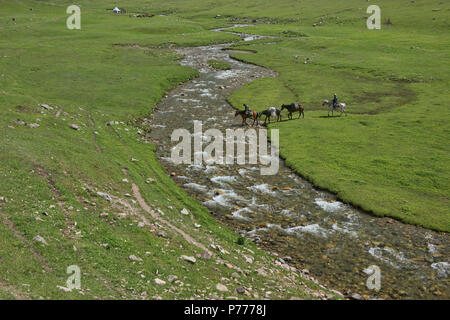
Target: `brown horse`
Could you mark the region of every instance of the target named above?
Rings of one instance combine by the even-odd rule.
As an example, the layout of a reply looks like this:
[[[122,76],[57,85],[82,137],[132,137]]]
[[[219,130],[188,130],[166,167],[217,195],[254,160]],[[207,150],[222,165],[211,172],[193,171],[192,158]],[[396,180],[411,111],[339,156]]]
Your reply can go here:
[[[235,113],[235,117],[239,115],[242,117],[242,124],[248,125],[247,123],[247,119],[250,118],[254,119],[253,120],[252,127],[255,123],[256,121],[257,125],[259,125],[258,118],[258,113],[254,110],[249,109],[248,105],[244,104],[245,109],[243,110],[237,110]]]
[[[302,105],[295,102],[288,105],[282,104],[281,109],[281,111],[285,109],[289,110],[288,111],[288,118],[291,119],[292,119],[292,113],[297,112],[299,113],[298,119],[302,115],[304,119],[304,108]]]

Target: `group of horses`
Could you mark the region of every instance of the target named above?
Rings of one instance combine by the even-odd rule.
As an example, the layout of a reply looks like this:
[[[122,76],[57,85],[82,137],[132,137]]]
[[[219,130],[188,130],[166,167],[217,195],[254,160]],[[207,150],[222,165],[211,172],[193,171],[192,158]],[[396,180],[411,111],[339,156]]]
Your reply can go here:
[[[249,108],[248,104],[244,104],[244,110],[237,110],[235,113],[235,117],[239,115],[242,117],[242,124],[248,125],[246,120],[250,118],[253,120],[252,127],[255,123],[255,121],[258,126],[259,124],[258,118],[259,119],[264,115],[265,117],[264,124],[266,124],[268,120],[270,124],[271,117],[275,117],[277,122],[282,120],[281,112],[285,109],[288,111],[288,119],[291,120],[293,119],[293,113],[298,112],[298,118],[303,117],[304,119],[304,107],[300,104],[295,102],[290,104],[282,104],[280,109],[275,107],[270,107],[264,111],[258,112]],[[340,111],[341,116],[343,112],[346,116],[345,108],[346,104],[344,103],[340,103],[334,104],[328,100],[324,100],[321,106],[328,105],[329,108],[328,117],[330,112],[333,114],[335,110]]]

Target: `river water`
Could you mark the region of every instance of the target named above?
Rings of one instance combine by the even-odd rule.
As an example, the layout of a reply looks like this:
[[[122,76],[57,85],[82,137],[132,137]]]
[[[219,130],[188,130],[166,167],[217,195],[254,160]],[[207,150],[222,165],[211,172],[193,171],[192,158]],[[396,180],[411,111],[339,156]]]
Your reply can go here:
[[[336,200],[334,195],[314,188],[311,184],[298,176],[281,161],[277,175],[265,176],[260,174],[260,165],[221,165],[209,163],[198,165],[175,165],[171,159],[171,150],[178,142],[171,142],[171,135],[174,129],[183,128],[194,134],[194,120],[202,121],[203,133],[210,128],[219,129],[225,136],[225,129],[242,128],[240,117],[234,117],[234,110],[227,101],[227,96],[245,83],[263,77],[276,76],[271,70],[230,59],[226,44],[201,47],[178,49],[185,56],[179,63],[199,70],[201,76],[172,90],[157,106],[152,114],[150,140],[157,144],[157,155],[168,174],[172,173],[174,181],[192,196],[202,202],[217,219],[255,242],[266,251],[275,252],[293,267],[309,270],[310,274],[328,287],[346,293],[359,293],[366,298],[400,299],[415,298],[437,299],[450,298],[449,274],[450,268],[449,235],[409,225],[387,218],[378,218]],[[369,289],[366,284],[369,275],[367,268],[374,265],[380,269],[380,290]],[[231,70],[221,71],[211,69],[206,62],[210,59],[225,61],[231,65]],[[241,34],[243,41],[255,39],[255,36]],[[263,126],[256,130],[266,130]]]

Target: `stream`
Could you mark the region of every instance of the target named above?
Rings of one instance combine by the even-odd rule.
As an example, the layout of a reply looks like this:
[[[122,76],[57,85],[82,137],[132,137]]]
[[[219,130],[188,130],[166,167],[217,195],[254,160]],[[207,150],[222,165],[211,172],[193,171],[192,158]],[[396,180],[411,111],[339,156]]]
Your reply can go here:
[[[225,49],[231,44],[221,44],[208,46],[177,49],[185,57],[178,62],[182,65],[198,69],[201,76],[179,86],[167,94],[153,111],[149,139],[157,145],[157,156],[168,173],[172,173],[174,181],[206,206],[214,217],[269,252],[274,252],[291,266],[309,273],[327,287],[341,291],[345,294],[358,293],[365,298],[400,299],[450,299],[449,275],[450,267],[449,235],[402,223],[389,218],[379,218],[338,201],[333,194],[315,188],[309,182],[298,176],[280,160],[280,168],[276,175],[265,176],[260,174],[260,164],[223,165],[203,163],[199,165],[173,164],[170,150],[179,142],[171,142],[172,131],[180,127],[194,133],[194,120],[202,121],[204,131],[213,128],[225,133],[226,129],[242,128],[241,118],[233,116],[235,111],[227,101],[229,94],[246,83],[262,77],[277,76],[271,70],[234,60],[229,57],[230,51]],[[374,265],[380,269],[380,290],[369,289],[366,282],[370,275],[367,269]],[[211,59],[224,61],[231,65],[231,70],[213,70],[206,62]],[[263,37],[259,36],[239,34],[245,42]],[[294,121],[308,121],[307,117],[299,120],[294,114]],[[263,126],[256,130],[266,130]]]

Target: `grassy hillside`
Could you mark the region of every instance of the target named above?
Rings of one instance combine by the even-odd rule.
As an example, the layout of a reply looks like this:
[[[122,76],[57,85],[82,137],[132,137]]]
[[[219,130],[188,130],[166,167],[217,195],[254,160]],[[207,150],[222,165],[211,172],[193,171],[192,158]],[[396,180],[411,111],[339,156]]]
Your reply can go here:
[[[179,66],[174,60],[180,58],[168,49],[173,46],[193,46],[233,40],[236,36],[206,31],[221,24],[214,21],[198,23],[176,16],[156,16],[152,18],[132,18],[127,15],[112,15],[107,1],[81,1],[82,15],[81,30],[66,30],[66,1],[1,1],[0,6],[0,241],[0,298],[89,299],[154,299],[225,298],[233,295],[242,298],[264,298],[270,290],[272,298],[317,298],[320,294],[316,285],[300,277],[297,273],[275,264],[275,258],[258,250],[251,242],[237,244],[238,235],[222,226],[211,217],[208,211],[176,186],[160,166],[154,154],[154,146],[141,138],[147,128],[143,124],[154,106],[169,89],[196,76],[198,71]],[[81,268],[81,289],[66,293],[66,268],[75,264]],[[140,1],[128,1],[136,6],[129,11],[145,12]],[[181,214],[182,209],[188,209],[189,215]]]
[[[237,244],[238,235],[219,225],[206,210],[177,187],[161,168],[154,154],[154,146],[140,138],[147,128],[142,125],[154,106],[169,89],[196,76],[197,71],[176,64],[177,56],[170,49],[175,46],[192,46],[231,41],[237,36],[207,30],[236,22],[257,24],[242,31],[280,36],[277,40],[251,42],[241,49],[251,49],[255,54],[235,54],[236,58],[269,67],[279,73],[278,78],[257,80],[235,93],[229,100],[239,106],[244,101],[262,108],[299,99],[307,109],[305,119],[279,123],[282,154],[290,165],[317,185],[334,191],[343,199],[380,215],[387,215],[435,229],[449,231],[448,201],[449,197],[448,90],[449,78],[448,3],[440,1],[379,1],[383,21],[391,20],[378,31],[368,31],[365,26],[367,0],[330,1],[255,0],[235,1],[161,1],[134,0],[125,2],[79,0],[82,11],[82,30],[67,30],[65,9],[72,1],[0,0],[0,264],[0,298],[92,299],[125,298],[193,298],[216,297],[263,298],[317,297],[316,286],[274,263],[274,258],[261,252],[251,243]],[[319,102],[335,93],[349,105],[350,116],[328,119]],[[82,291],[65,292],[66,267],[78,264],[82,273]],[[156,13],[153,18],[134,18],[107,11],[116,5],[126,8],[130,13]],[[184,260],[181,255],[196,257],[195,263]],[[229,291],[218,291],[217,283],[225,285]],[[48,104],[53,109],[44,109],[40,104]],[[188,209],[189,215],[179,213],[184,208]]]

